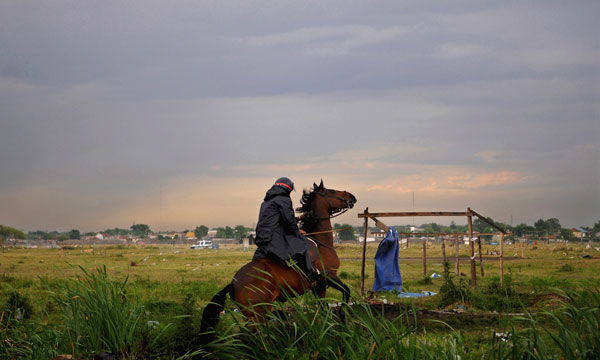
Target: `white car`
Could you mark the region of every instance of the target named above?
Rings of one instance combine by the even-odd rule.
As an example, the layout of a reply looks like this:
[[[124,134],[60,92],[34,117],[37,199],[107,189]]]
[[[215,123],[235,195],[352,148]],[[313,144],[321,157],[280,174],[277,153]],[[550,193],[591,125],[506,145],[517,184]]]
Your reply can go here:
[[[191,249],[199,249],[210,248],[214,245],[213,244],[211,240],[200,240],[195,244],[191,246]]]

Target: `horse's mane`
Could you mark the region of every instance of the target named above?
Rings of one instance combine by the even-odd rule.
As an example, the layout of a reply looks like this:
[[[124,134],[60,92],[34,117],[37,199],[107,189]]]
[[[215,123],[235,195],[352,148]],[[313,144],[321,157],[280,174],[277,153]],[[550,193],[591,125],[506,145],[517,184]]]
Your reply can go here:
[[[321,191],[325,189],[325,188],[321,179],[321,182],[318,186],[315,182],[312,188],[308,189],[304,189],[300,202],[300,207],[296,208],[296,211],[304,215],[304,216],[300,222],[300,227],[304,230],[311,230],[317,224],[318,220],[311,217],[311,204],[315,197],[317,191]]]
[[[315,189],[313,188],[311,189],[304,189],[303,192],[300,202],[301,206],[297,208],[296,207],[296,211],[301,213],[304,214],[308,214],[310,211],[310,207],[313,199],[315,195]]]

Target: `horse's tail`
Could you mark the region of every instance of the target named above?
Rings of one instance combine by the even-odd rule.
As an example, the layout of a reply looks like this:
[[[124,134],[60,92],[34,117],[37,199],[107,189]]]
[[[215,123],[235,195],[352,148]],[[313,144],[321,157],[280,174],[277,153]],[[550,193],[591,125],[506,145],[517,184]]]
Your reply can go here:
[[[214,340],[214,328],[217,324],[219,320],[220,314],[223,311],[226,299],[228,293],[233,300],[233,292],[234,288],[233,283],[230,283],[215,295],[213,297],[208,305],[204,308],[201,324],[201,344],[204,345]]]

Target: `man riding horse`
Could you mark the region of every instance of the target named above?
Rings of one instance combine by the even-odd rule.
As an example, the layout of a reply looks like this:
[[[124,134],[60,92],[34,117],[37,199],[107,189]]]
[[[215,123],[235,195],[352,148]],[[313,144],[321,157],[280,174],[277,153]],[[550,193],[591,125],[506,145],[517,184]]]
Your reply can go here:
[[[299,229],[291,201],[290,194],[294,189],[294,184],[288,177],[280,177],[266,193],[263,203],[261,204],[257,226],[255,242],[258,247],[252,260],[257,260],[266,258],[288,266],[295,264],[302,270],[309,283],[313,283],[320,277],[320,273],[314,269],[310,260],[306,239]]]

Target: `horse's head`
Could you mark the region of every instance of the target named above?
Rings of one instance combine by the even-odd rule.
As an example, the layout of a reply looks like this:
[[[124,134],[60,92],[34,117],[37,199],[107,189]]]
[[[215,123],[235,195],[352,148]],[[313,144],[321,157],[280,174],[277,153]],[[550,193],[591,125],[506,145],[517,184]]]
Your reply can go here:
[[[312,189],[304,190],[301,202],[301,207],[297,208],[298,211],[303,213],[314,220],[322,220],[329,219],[335,216],[340,215],[347,210],[352,208],[357,201],[353,194],[348,192],[325,188],[322,179],[318,186],[315,182]]]

